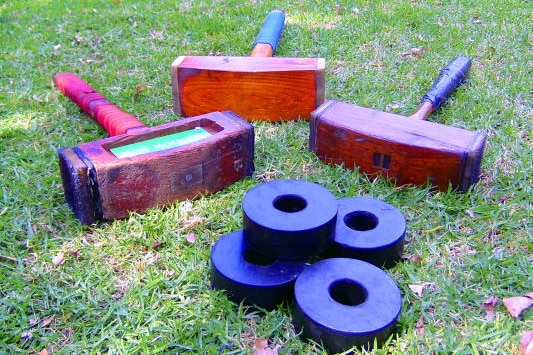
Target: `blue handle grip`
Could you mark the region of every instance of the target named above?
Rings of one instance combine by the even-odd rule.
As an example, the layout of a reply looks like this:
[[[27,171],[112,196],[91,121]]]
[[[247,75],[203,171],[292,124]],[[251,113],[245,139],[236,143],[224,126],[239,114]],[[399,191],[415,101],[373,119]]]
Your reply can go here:
[[[269,44],[272,48],[273,54],[275,51],[285,23],[285,15],[283,11],[275,10],[270,12],[267,16],[263,25],[255,41],[254,46],[259,43],[264,43]]]
[[[421,100],[421,102],[431,102],[433,106],[434,111],[438,109],[450,96],[455,89],[460,86],[467,76],[471,65],[471,61],[468,57],[457,56],[441,71],[437,79]]]

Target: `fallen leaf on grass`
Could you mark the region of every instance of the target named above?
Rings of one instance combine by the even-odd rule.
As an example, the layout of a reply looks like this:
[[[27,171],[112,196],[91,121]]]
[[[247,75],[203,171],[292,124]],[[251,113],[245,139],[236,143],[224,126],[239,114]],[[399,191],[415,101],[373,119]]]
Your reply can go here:
[[[27,331],[29,332],[25,332],[21,333],[21,341],[31,340],[33,336],[32,333],[33,332]]]
[[[152,243],[152,248],[156,250],[166,245],[166,242],[162,241],[154,241],[153,245]]]
[[[65,255],[61,252],[60,251],[57,255],[52,258],[52,261],[55,266],[63,265],[65,261],[64,256]]]
[[[424,326],[424,317],[421,315],[418,320],[416,324],[415,325],[416,330],[419,335],[423,335],[425,331]]]
[[[205,219],[200,217],[195,216],[185,220],[182,224],[182,228],[181,226],[180,230],[184,230],[192,228],[196,226],[202,222]]]
[[[416,264],[421,264],[423,260],[422,256],[413,254],[407,254],[402,257],[402,259],[411,261],[412,262]]]
[[[196,240],[196,235],[193,233],[188,233],[186,236],[186,238],[187,242],[191,243],[191,244],[195,242]]]
[[[130,282],[126,279],[122,278],[118,278],[116,281],[115,286],[115,292],[112,296],[113,298],[118,300],[119,299],[123,297],[125,293],[129,290],[130,286]]]
[[[495,315],[495,307],[499,301],[499,298],[495,296],[491,296],[485,300],[482,304],[482,306],[485,310],[486,311],[486,315],[485,319],[490,321],[494,319]]]
[[[256,339],[254,342],[253,351],[254,349],[253,355],[278,355],[278,349],[282,346],[278,345],[277,345],[272,348],[268,347],[268,341],[264,339]]]
[[[473,218],[475,217],[475,213],[472,211],[467,209],[465,212],[472,218]]]
[[[75,259],[79,259],[81,255],[81,253],[80,249],[76,249],[74,250],[70,250],[68,251],[69,255],[75,258]]]
[[[152,29],[153,30],[150,30],[151,37],[155,39],[157,38],[161,38],[162,36],[162,32]]]
[[[41,326],[44,327],[45,327],[51,324],[52,320],[53,321],[55,317],[55,315],[52,315],[52,316],[46,318],[41,322]]]
[[[411,55],[414,56],[423,56],[425,53],[425,49],[423,48],[411,48],[409,51],[401,53],[401,56],[404,57]]]
[[[147,265],[151,265],[158,261],[160,258],[159,254],[147,253],[144,258],[145,261]]]
[[[429,286],[433,285],[432,283],[426,282],[425,283],[419,284],[409,284],[408,286],[414,293],[420,297],[422,297],[425,289]]]
[[[523,331],[520,336],[520,340],[519,351],[520,355],[533,355],[533,331]]]
[[[511,315],[515,317],[519,317],[522,312],[533,305],[533,291],[523,296],[512,297],[503,299],[503,303]]]
[[[39,355],[48,355],[51,353],[45,348],[41,350],[38,354]]]
[[[27,281],[31,281],[30,282],[35,280],[35,277],[33,275],[29,274],[22,274],[22,275]]]

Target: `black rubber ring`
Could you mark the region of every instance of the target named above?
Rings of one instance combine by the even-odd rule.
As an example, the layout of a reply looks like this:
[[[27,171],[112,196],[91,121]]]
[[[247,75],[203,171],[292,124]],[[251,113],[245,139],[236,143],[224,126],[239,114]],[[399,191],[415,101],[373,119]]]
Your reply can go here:
[[[343,352],[353,347],[371,348],[376,338],[378,344],[382,344],[392,333],[401,311],[402,300],[400,292],[394,280],[383,270],[369,263],[359,260],[344,258],[332,258],[319,261],[310,266],[300,274],[295,285],[295,301],[296,307],[293,317],[293,321],[297,330],[302,332],[301,336],[323,344],[324,348],[331,353]]]
[[[272,310],[284,301],[293,301],[294,285],[297,276],[309,265],[302,262],[287,262],[274,260],[255,253],[246,247],[243,237],[242,229],[223,236],[216,242],[211,251],[211,284],[214,289],[225,290],[230,300],[238,304],[242,302],[245,306],[253,306],[267,310]]]
[[[300,180],[285,179],[272,181],[261,184],[249,190],[245,195],[242,202],[244,237],[249,246],[259,253],[281,260],[306,260],[314,256],[321,254],[329,247],[333,240],[335,229],[337,210],[337,201],[333,194],[322,186],[311,182]]]
[[[325,254],[330,257],[343,257],[363,260],[378,266],[388,268],[394,266],[402,257],[404,246],[404,237],[406,229],[406,221],[404,215],[395,207],[381,200],[369,198],[344,198],[338,200],[338,212],[336,230],[334,241],[331,247]]]

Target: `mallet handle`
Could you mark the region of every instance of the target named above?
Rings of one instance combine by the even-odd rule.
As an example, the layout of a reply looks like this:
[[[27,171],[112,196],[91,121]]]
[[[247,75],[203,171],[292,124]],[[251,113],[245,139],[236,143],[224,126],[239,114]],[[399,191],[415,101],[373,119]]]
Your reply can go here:
[[[85,82],[76,75],[72,73],[57,73],[54,78],[56,86],[68,97],[79,106],[90,116],[94,119],[112,136],[127,133],[129,129],[147,127],[135,117],[121,110],[121,109],[107,101],[103,96],[92,88]]]
[[[274,54],[282,32],[285,22],[285,15],[283,11],[275,10],[269,13],[266,18],[255,41],[251,56],[262,57],[270,57]]]
[[[432,112],[435,111],[448,99],[455,89],[461,85],[467,76],[471,65],[471,61],[469,58],[461,56],[456,56],[446,67],[442,69],[437,79],[432,86],[423,97],[418,108],[409,117],[423,120],[427,119]]]

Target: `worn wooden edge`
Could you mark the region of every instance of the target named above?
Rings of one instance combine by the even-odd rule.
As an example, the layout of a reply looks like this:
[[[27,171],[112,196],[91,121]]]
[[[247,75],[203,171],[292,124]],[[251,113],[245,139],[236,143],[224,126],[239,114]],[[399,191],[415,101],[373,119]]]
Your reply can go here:
[[[311,112],[310,116],[309,125],[310,125],[309,130],[309,148],[308,148],[310,152],[316,153],[317,145],[317,139],[318,139],[317,135],[318,125],[317,121],[324,112],[328,110],[339,101],[332,99],[327,99],[325,102],[318,106],[315,110]]]
[[[95,201],[91,187],[89,168],[84,160],[76,153],[74,149],[64,147],[57,150],[58,155],[60,172],[66,201],[72,211],[79,220],[84,224],[93,224],[98,218],[98,214],[97,201]]]
[[[477,133],[470,142],[468,149],[465,153],[464,160],[464,166],[463,171],[458,188],[459,192],[467,192],[470,188],[473,185],[479,181],[481,167],[485,144],[488,135],[484,132],[477,132]]]
[[[326,62],[325,58],[317,58],[316,75],[315,79],[316,81],[316,103],[315,107],[319,106],[324,103],[325,98],[326,84],[325,85],[326,73],[325,75]]]
[[[251,176],[255,171],[255,165],[254,161],[255,153],[255,130],[253,125],[245,119],[238,115],[232,111],[228,110],[220,112],[236,122],[240,126],[244,129],[244,132],[249,132],[247,139],[247,150],[248,154],[244,171],[245,171],[244,176]]]
[[[173,103],[173,108],[175,113],[179,115],[183,115],[179,99],[180,95],[178,77],[178,70],[179,66],[187,56],[180,56],[175,59],[171,65],[171,84],[174,98]]]
[[[171,66],[175,68],[196,70],[225,71],[246,73],[263,72],[273,72],[321,70],[325,70],[325,58],[282,57],[261,57],[239,56],[179,56],[174,61]]]

